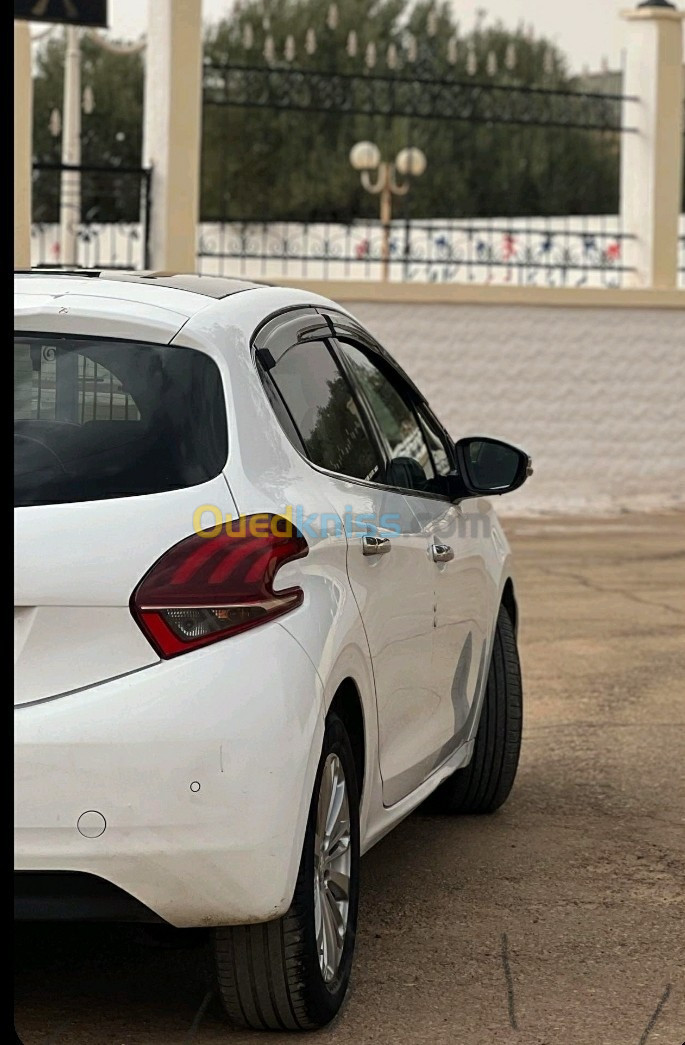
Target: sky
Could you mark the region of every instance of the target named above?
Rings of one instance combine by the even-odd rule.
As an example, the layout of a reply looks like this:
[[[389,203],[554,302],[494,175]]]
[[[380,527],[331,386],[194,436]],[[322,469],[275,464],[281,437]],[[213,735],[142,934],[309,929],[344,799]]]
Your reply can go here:
[[[604,56],[612,68],[620,68],[623,43],[623,22],[620,17],[620,11],[637,5],[637,0],[479,0],[452,0],[454,11],[462,26],[469,28],[473,23],[476,11],[480,6],[488,12],[488,20],[500,19],[513,28],[521,21],[534,25],[537,33],[550,38],[568,54],[573,72],[580,72],[586,64],[593,71],[600,70]],[[109,0],[110,34],[118,38],[136,38],[146,30],[146,0]],[[215,21],[226,14],[232,6],[231,0],[203,0],[203,13],[206,21]],[[344,5],[345,0],[338,0],[339,5]]]

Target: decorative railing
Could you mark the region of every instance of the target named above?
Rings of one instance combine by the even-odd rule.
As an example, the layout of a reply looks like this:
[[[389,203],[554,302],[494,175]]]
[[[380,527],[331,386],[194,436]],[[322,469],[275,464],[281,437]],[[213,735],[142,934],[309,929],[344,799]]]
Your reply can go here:
[[[620,286],[629,268],[624,256],[627,233],[616,220],[598,217],[524,218],[525,213],[606,214],[618,211],[621,136],[631,133],[636,98],[554,86],[526,86],[508,74],[495,82],[491,60],[476,79],[455,66],[436,79],[438,64],[411,59],[408,53],[379,72],[372,62],[366,69],[298,67],[269,47],[263,63],[207,64],[204,69],[203,224],[199,234],[198,265],[205,272],[237,272],[260,277],[367,278],[400,281],[544,284],[552,286]],[[351,149],[359,142],[371,142],[369,157],[353,160]],[[407,167],[408,152],[421,156],[416,168]]]
[[[204,104],[213,105],[321,112],[355,115],[399,116],[428,119],[496,124],[509,124],[618,132],[632,129],[622,124],[622,102],[638,100],[616,95],[488,83],[389,75],[325,72],[306,69],[253,66],[206,67],[204,75]]]
[[[623,259],[625,241],[631,238],[620,229],[616,218],[570,218],[566,219],[529,219],[393,223],[389,234],[389,278],[394,281],[484,283],[578,287],[589,286],[620,287],[629,269]],[[379,222],[356,223],[352,225],[242,222],[206,223],[200,227],[198,270],[210,274],[235,274],[270,279],[281,277],[360,279],[382,278],[383,229]]]

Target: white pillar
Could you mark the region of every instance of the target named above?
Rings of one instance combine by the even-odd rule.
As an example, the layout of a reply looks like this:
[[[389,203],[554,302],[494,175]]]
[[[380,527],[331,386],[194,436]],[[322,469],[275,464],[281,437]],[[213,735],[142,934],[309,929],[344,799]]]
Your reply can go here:
[[[16,268],[29,268],[31,263],[31,193],[32,171],[32,92],[31,47],[29,26],[27,22],[15,21],[14,26],[14,264]]]
[[[622,14],[627,21],[627,46],[624,94],[637,96],[638,102],[624,102],[624,125],[638,129],[636,133],[623,133],[621,172],[621,213],[624,232],[635,235],[638,239],[625,242],[625,262],[636,270],[630,279],[631,285],[664,289],[676,288],[678,281],[678,231],[682,192],[683,110],[683,50],[682,23],[685,13],[656,0],[652,0]]]
[[[143,162],[153,168],[150,243],[152,269],[192,273],[196,266],[196,234],[199,204],[202,86],[202,33],[201,0],[149,0],[149,22],[147,40]]]
[[[62,163],[78,167],[81,162],[81,72],[80,29],[74,26],[67,26],[65,30],[66,40],[64,74],[62,137]],[[78,228],[81,218],[81,182],[80,171],[63,171],[61,177],[60,208],[60,260],[63,265],[75,266],[77,262]]]

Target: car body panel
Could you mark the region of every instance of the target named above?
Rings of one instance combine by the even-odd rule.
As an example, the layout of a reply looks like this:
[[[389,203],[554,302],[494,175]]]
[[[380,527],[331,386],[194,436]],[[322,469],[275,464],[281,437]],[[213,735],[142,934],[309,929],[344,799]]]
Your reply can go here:
[[[204,503],[216,504],[226,513],[236,513],[235,505],[223,476],[219,475],[209,482],[198,486],[146,495],[62,504],[15,508],[15,536],[16,564],[14,597],[16,606],[45,605],[128,606],[133,589],[159,556],[175,543],[192,534],[194,513]]]
[[[48,698],[130,672],[157,661],[158,657],[131,615],[129,604],[133,590],[163,552],[193,533],[195,509],[206,501],[218,505],[224,514],[235,514],[236,509],[223,476],[196,487],[141,496],[61,504],[15,508],[15,700],[17,704]]]
[[[509,547],[488,501],[464,501],[461,509],[487,520],[475,537],[460,531],[460,510],[442,498],[422,499],[332,475],[311,465],[290,443],[267,400],[251,348],[254,333],[272,316],[308,307],[353,320],[348,312],[317,294],[259,286],[220,300],[160,285],[75,279],[73,301],[62,277],[19,277],[18,330],[120,337],[169,343],[209,354],[219,368],[227,402],[228,454],[223,474],[200,486],[143,497],[17,509],[17,572],[15,605],[26,613],[66,610],[61,638],[57,615],[52,620],[51,658],[76,626],[83,629],[74,669],[50,672],[50,657],[19,679],[20,697],[34,702],[17,709],[17,867],[26,870],[73,870],[97,874],[124,889],[174,925],[233,924],[276,918],[286,910],[293,892],[327,710],[343,683],[355,685],[361,703],[366,741],[361,818],[361,850],[367,850],[424,799],[447,775],[470,761],[482,703],[498,604],[511,571]],[[133,589],[157,558],[199,523],[257,513],[289,514],[295,523],[316,514],[319,528],[307,524],[308,555],[281,568],[274,587],[301,586],[304,602],[281,619],[170,661],[159,660],[127,609]],[[346,507],[356,514],[399,514],[406,555],[396,537],[391,555],[364,560],[359,532],[347,525]],[[101,838],[84,838],[75,826],[82,811],[100,810],[108,825]],[[440,567],[429,559],[430,542],[454,534],[455,560]],[[97,653],[112,635],[121,661]],[[100,625],[114,609],[121,614],[111,632]],[[374,666],[386,672],[383,708]],[[458,658],[472,635],[468,671]],[[88,684],[82,665],[101,657]],[[422,595],[412,611],[407,601],[407,588]],[[18,658],[31,647],[28,627]],[[414,701],[407,679],[419,680]]]
[[[62,277],[32,277],[17,277],[18,287],[15,302],[15,330],[69,335],[73,334],[150,340],[167,344],[198,307],[206,307],[209,299],[199,299],[194,295],[163,288],[154,288],[152,292],[133,284],[119,284],[89,279],[66,280]]]
[[[349,482],[338,496],[348,509],[348,575],[367,637],[375,678],[379,740],[379,763],[385,804],[389,805],[406,795],[425,779],[423,768],[440,745],[439,698],[432,683],[431,668],[434,616],[433,579],[424,536],[405,495],[400,492]],[[362,537],[365,530],[364,520],[381,521],[385,519],[399,531],[386,534],[391,551],[383,556],[364,556],[362,549]],[[333,479],[335,487],[344,485]]]
[[[309,657],[276,621],[231,639],[230,674],[221,643],[58,699],[15,710],[16,869],[90,872],[113,882],[175,926],[243,923],[277,918],[290,905],[323,733],[322,687]],[[80,816],[90,810],[101,814],[107,827],[99,837],[84,837],[76,827]]]
[[[159,658],[134,621],[128,607],[49,605],[14,606],[14,638],[15,706],[42,701],[128,674],[157,662]]]

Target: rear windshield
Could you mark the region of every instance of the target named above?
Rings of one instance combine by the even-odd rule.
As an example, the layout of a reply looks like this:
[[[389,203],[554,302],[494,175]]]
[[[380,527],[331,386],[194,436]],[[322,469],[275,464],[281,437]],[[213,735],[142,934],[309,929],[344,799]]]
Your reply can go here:
[[[36,336],[14,335],[14,401],[15,505],[24,506],[74,502],[154,493],[192,486],[209,480],[221,472],[227,458],[227,429],[223,392],[218,368],[211,358],[193,349],[92,339],[67,339],[43,335]]]

